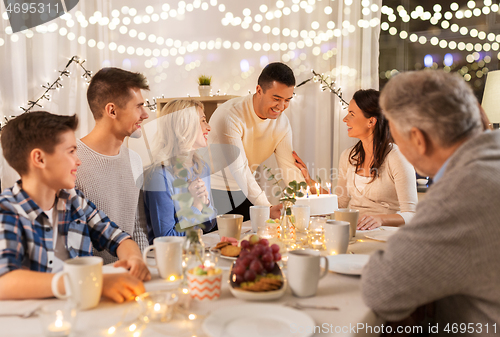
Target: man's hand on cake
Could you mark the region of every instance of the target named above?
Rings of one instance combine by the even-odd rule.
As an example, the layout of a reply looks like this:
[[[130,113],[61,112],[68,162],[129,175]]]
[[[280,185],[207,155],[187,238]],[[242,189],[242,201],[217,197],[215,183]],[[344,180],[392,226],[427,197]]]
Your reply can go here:
[[[299,169],[303,175],[306,182],[309,186],[313,182],[308,171],[308,169],[306,165],[302,160],[297,154],[294,150],[292,153],[292,154],[295,160],[295,164]]]

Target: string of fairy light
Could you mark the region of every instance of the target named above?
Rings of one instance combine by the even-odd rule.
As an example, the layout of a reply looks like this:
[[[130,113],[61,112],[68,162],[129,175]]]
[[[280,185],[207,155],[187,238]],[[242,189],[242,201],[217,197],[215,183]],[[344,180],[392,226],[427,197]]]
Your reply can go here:
[[[258,9],[253,11],[246,7],[239,13],[231,13],[224,4],[217,0],[194,0],[191,2],[179,1],[176,5],[165,3],[160,6],[147,6],[140,10],[126,6],[111,10],[108,17],[98,10],[88,17],[78,10],[73,14],[68,13],[60,17],[64,21],[52,22],[13,35],[11,27],[6,27],[5,32],[13,43],[17,42],[23,34],[30,39],[37,33],[41,34],[57,32],[71,41],[75,41],[82,45],[101,50],[107,49],[126,55],[135,55],[148,58],[144,61],[145,68],[154,68],[161,72],[153,79],[157,83],[166,79],[167,74],[161,70],[168,68],[173,62],[178,67],[184,66],[186,71],[194,70],[201,66],[201,60],[188,62],[186,56],[199,50],[229,49],[238,50],[271,51],[280,52],[282,62],[293,60],[304,62],[309,55],[321,56],[325,61],[337,54],[337,48],[323,51],[321,47],[326,43],[341,36],[346,36],[354,32],[359,28],[371,28],[379,26],[380,22],[378,15],[371,15],[380,11],[380,7],[369,0],[362,0],[363,18],[356,23],[345,20],[337,24],[330,19],[321,24],[317,21],[311,22],[310,29],[297,30],[290,27],[282,27],[280,18],[290,16],[296,13],[316,14],[322,11],[328,18],[335,11],[329,4],[334,0],[293,0],[286,3],[281,0],[276,1],[274,5],[264,4],[257,5]],[[215,8],[224,15],[221,19],[221,25],[239,27],[244,30],[252,30],[257,33],[261,32],[266,35],[285,37],[293,40],[288,42],[261,43],[252,40],[242,41],[232,41],[218,37],[207,41],[187,41],[177,40],[141,31],[142,26],[156,22],[173,19],[181,19],[190,12],[206,11],[210,8]],[[77,36],[75,27],[80,26],[82,32],[91,25],[105,26],[112,31],[116,31],[140,42],[149,42],[156,47],[146,48],[122,44],[112,41],[108,43],[83,36]],[[355,69],[340,67],[331,71],[332,75],[345,74],[353,77],[356,73]],[[241,77],[246,80],[254,71],[253,66],[241,71]],[[349,14],[354,0],[344,0],[344,14]],[[308,72],[310,68],[296,65],[297,74]],[[172,56],[174,60],[170,62],[159,58]],[[6,42],[0,37],[0,47]],[[5,12],[2,19],[8,19]],[[264,58],[261,63],[267,63]],[[309,48],[310,53],[304,51]]]
[[[43,102],[45,101],[49,102],[52,98],[52,91],[59,91],[63,86],[63,78],[72,76],[71,75],[70,69],[73,63],[77,65],[84,71],[81,77],[85,80],[86,84],[89,84],[92,77],[92,71],[85,68],[84,64],[87,60],[75,55],[69,59],[64,69],[57,71],[59,75],[54,81],[43,84],[40,86],[45,90],[38,98],[28,101],[26,107],[20,105],[20,109],[25,113],[28,113],[37,108],[43,108]],[[152,103],[146,98],[144,106],[152,111],[156,111],[157,105],[156,98],[153,98]],[[0,131],[5,126],[7,122],[17,116],[5,116],[4,120],[0,121]]]
[[[272,6],[268,3],[257,5],[258,9],[253,11],[246,7],[239,13],[230,12],[227,6],[219,0],[201,0],[185,1],[181,0],[174,4],[165,3],[157,6],[147,6],[141,9],[125,6],[111,10],[108,17],[98,10],[88,17],[79,11],[63,15],[59,24],[55,21],[13,34],[10,25],[4,29],[11,42],[16,43],[23,35],[27,38],[32,38],[36,33],[41,34],[57,32],[71,41],[76,40],[78,44],[101,50],[107,49],[126,55],[145,57],[144,66],[159,71],[154,80],[157,84],[167,78],[167,74],[161,70],[168,68],[172,63],[189,71],[199,68],[203,62],[199,60],[189,61],[186,56],[197,51],[223,49],[265,51],[279,51],[283,62],[294,60],[302,63],[310,55],[303,50],[309,48],[312,56],[321,56],[325,61],[338,54],[338,50],[334,47],[326,51],[322,50],[323,45],[341,36],[347,36],[360,29],[377,27],[412,43],[429,44],[450,50],[468,51],[466,59],[470,64],[480,59],[480,52],[491,52],[500,50],[500,34],[489,33],[450,22],[453,19],[460,20],[487,15],[495,15],[499,10],[499,5],[489,0],[482,1],[482,5],[475,1],[471,0],[462,9],[455,1],[448,8],[436,3],[431,10],[426,10],[420,5],[411,11],[400,4],[396,9],[385,6],[380,7],[369,0],[361,0],[362,17],[356,22],[344,21],[337,23],[331,20],[320,20],[311,22],[310,28],[301,30],[284,27],[281,18],[298,13],[312,14],[316,15],[322,11],[328,18],[335,11],[330,4],[333,0],[293,0],[289,2],[278,0]],[[233,41],[221,38],[216,38],[205,41],[191,41],[168,38],[140,30],[145,25],[167,20],[181,20],[190,13],[198,11],[202,12],[214,8],[224,15],[220,22],[223,27],[230,26],[292,40],[288,42],[277,42]],[[476,43],[448,40],[434,36],[430,37],[428,33],[410,33],[395,26],[398,17],[404,23],[414,20],[429,21],[430,24],[463,36],[479,39]],[[121,44],[113,41],[108,43],[76,34],[76,26],[84,29],[92,25],[102,26],[138,41],[151,43],[155,47],[147,48]],[[356,70],[343,66],[339,66],[329,71],[332,76],[344,75],[355,76]],[[254,67],[242,68],[241,77],[246,80],[254,71]],[[344,14],[349,14],[354,0],[343,0],[344,4],[343,8]],[[308,67],[296,65],[297,74],[309,71]],[[389,77],[398,71],[393,69],[386,72]],[[160,60],[170,55],[174,61]],[[490,63],[491,56],[484,58],[484,63]],[[382,15],[382,24],[376,14],[380,11]],[[6,41],[0,37],[0,48]],[[3,19],[8,20],[7,13],[3,13]]]
[[[23,35],[28,40],[37,34],[57,33],[71,41],[76,40],[78,44],[101,50],[107,49],[123,54],[151,57],[144,62],[146,68],[168,68],[170,63],[166,60],[159,64],[159,57],[174,56],[177,67],[185,64],[184,55],[200,50],[226,49],[264,51],[281,51],[284,63],[296,59],[304,61],[308,54],[298,51],[310,47],[312,55],[318,56],[323,52],[322,59],[327,60],[337,54],[336,48],[322,52],[321,47],[324,43],[341,36],[346,36],[356,31],[357,27],[362,28],[376,27],[381,23],[377,15],[370,17],[381,9],[369,0],[361,1],[363,18],[357,21],[357,26],[347,20],[342,21],[337,28],[333,20],[325,21],[323,28],[317,20],[310,23],[311,29],[298,30],[280,26],[279,18],[301,12],[311,14],[322,9],[325,15],[330,16],[334,10],[325,0],[326,5],[319,5],[320,0],[292,0],[287,7],[284,1],[278,0],[273,7],[262,3],[254,13],[248,8],[244,8],[240,15],[234,14],[226,9],[226,5],[216,0],[205,1],[193,0],[192,4],[180,0],[175,7],[167,3],[161,4],[161,10],[152,6],[146,6],[142,11],[126,6],[111,10],[109,18],[99,11],[87,18],[81,11],[63,14],[60,20],[51,22],[13,34],[12,27],[6,26],[5,32],[10,42],[17,43]],[[216,8],[225,15],[221,20],[221,25],[239,27],[243,29],[270,35],[295,39],[289,42],[262,43],[251,41],[231,41],[218,38],[207,41],[181,41],[139,31],[142,25],[174,18],[181,19],[187,12],[207,11],[211,6]],[[120,45],[113,41],[109,43],[75,35],[77,25],[84,29],[91,25],[106,26],[111,31],[117,30],[122,35],[127,34],[130,38],[155,44],[157,48],[148,48]],[[68,69],[74,62],[84,70],[83,76],[88,83],[92,75],[83,65],[84,59],[74,56],[53,82],[42,86],[45,90],[38,99],[28,101],[28,107],[20,107],[26,113],[37,107],[42,108],[42,100],[51,101],[51,91],[62,88],[62,78],[71,75]],[[325,74],[325,79],[342,74],[352,76],[357,75],[355,70],[343,65]],[[343,14],[349,15],[354,0],[344,0]],[[197,60],[184,65],[187,72],[201,66],[201,61]],[[324,82],[328,89],[342,100],[340,89],[336,92],[333,86],[334,82]],[[146,100],[145,106],[152,110],[156,110],[156,97],[150,102]],[[254,67],[247,67],[247,71],[242,71],[241,77],[248,78],[254,71]],[[9,17],[5,11],[1,17],[7,21]],[[0,48],[6,41],[0,37]],[[307,70],[302,64],[298,72]],[[165,79],[166,74],[161,72],[161,79]]]
[[[69,77],[72,73],[68,70],[72,64],[75,63],[82,68],[84,72],[83,72],[82,76],[88,84],[92,76],[92,72],[86,69],[83,64],[87,61],[77,56],[73,56],[68,62],[63,70],[58,71],[59,75],[52,83],[49,82],[46,84],[40,86],[46,90],[36,99],[28,101],[28,106],[26,107],[20,106],[24,113],[30,112],[33,108],[37,107],[44,108],[41,104],[42,100],[51,101],[51,92],[54,90],[58,90],[63,87],[62,81],[64,77]]]
[[[477,78],[481,78],[489,71],[487,64],[491,62],[492,58],[489,54],[494,53],[500,59],[500,41],[500,34],[489,33],[476,28],[467,27],[458,23],[449,23],[452,19],[459,22],[470,18],[497,14],[500,9],[499,4],[493,4],[491,0],[482,0],[482,7],[475,1],[467,1],[465,6],[460,7],[458,3],[454,2],[450,4],[448,9],[444,9],[442,5],[436,3],[430,11],[425,11],[422,6],[417,6],[409,14],[404,6],[400,5],[395,10],[387,6],[382,6],[381,11],[383,15],[381,29],[394,36],[398,35],[400,39],[424,45],[428,43],[450,51],[456,50],[469,52],[465,59],[470,65],[461,67],[458,71],[466,81],[470,81],[472,77],[470,71],[474,71]],[[398,17],[401,21],[406,23],[413,19],[427,21],[434,26],[440,26],[440,30],[451,31],[457,37],[452,40],[434,36],[430,37],[428,33],[410,33],[402,29],[398,30],[394,25]],[[381,73],[381,78],[389,78],[398,72],[395,68]],[[447,63],[445,57],[443,61],[445,71],[450,71],[453,61],[451,57]],[[478,39],[475,43],[470,42],[456,41],[461,38],[471,38]],[[429,68],[437,68],[437,64],[433,62],[428,62],[432,64]],[[488,53],[483,58],[480,53],[482,52]]]

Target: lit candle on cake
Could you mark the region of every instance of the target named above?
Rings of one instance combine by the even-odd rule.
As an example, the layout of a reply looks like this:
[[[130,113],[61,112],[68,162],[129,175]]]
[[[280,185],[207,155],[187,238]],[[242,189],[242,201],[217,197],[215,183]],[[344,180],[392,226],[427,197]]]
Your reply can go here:
[[[311,188],[306,188],[306,192],[304,193],[303,197],[297,197],[295,205],[302,205],[310,207],[310,215],[320,215],[331,214],[335,212],[338,208],[338,198],[336,194],[327,194],[329,193],[319,194],[315,195],[314,191],[310,194],[311,190],[314,186],[309,187]],[[320,183],[315,185],[318,192],[321,187]]]
[[[319,198],[320,192],[320,184],[318,183],[315,184],[316,192],[316,193]]]
[[[331,194],[331,183],[327,182],[326,184],[328,188],[329,194]]]

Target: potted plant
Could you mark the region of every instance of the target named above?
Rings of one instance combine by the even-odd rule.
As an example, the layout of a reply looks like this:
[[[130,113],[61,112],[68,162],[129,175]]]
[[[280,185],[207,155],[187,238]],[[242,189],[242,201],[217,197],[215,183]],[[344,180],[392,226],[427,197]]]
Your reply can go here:
[[[198,79],[199,89],[199,93],[201,97],[208,96],[210,96],[211,90],[211,81],[212,77],[211,76],[201,75]]]

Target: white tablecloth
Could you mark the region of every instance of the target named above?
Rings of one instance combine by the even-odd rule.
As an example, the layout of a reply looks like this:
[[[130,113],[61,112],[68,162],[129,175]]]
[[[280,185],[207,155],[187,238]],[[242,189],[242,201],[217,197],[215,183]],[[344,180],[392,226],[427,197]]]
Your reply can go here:
[[[206,303],[192,302],[188,313],[176,313],[174,319],[167,323],[151,323],[137,328],[134,333],[127,330],[137,316],[138,312],[138,304],[134,302],[122,304],[115,304],[106,299],[102,299],[98,307],[91,310],[79,312],[74,336],[110,336],[107,329],[121,322],[113,336],[172,336],[179,337],[206,336],[201,327],[203,319],[217,308],[248,303],[233,297],[229,290],[227,283],[223,282],[221,296],[219,300]],[[329,272],[327,276],[320,280],[316,296],[309,298],[298,298],[293,296],[289,288],[284,297],[278,300],[264,303],[280,305],[288,302],[339,307],[339,311],[312,310],[308,309],[304,310],[314,321],[319,332],[313,336],[377,336],[375,327],[383,323],[364,303],[361,297],[359,276],[343,275]],[[0,317],[0,336],[42,336],[42,331],[38,318]],[[384,249],[385,243],[366,239],[363,234],[357,234],[358,242],[349,246],[349,250],[357,254],[370,254],[378,249]],[[147,290],[156,290],[166,286],[164,281],[158,278],[156,270],[152,270],[153,274],[153,280],[145,284]],[[207,246],[212,246],[219,241],[218,233],[212,233],[204,236],[203,240]],[[19,306],[20,301],[0,301],[0,306],[4,309],[8,306]],[[228,269],[231,262],[226,260],[220,263],[224,269]],[[245,222],[242,232],[250,229],[250,222]],[[196,315],[195,320],[189,320],[187,316],[190,312]],[[295,336],[291,331],[285,331],[282,336]],[[228,279],[229,270],[224,270],[224,279]],[[51,301],[59,301],[54,299],[38,301],[42,304]],[[105,266],[105,272],[109,272],[110,266]],[[355,327],[363,327],[364,328],[354,331]],[[373,333],[366,326],[372,327]],[[29,300],[30,306],[34,302]]]

